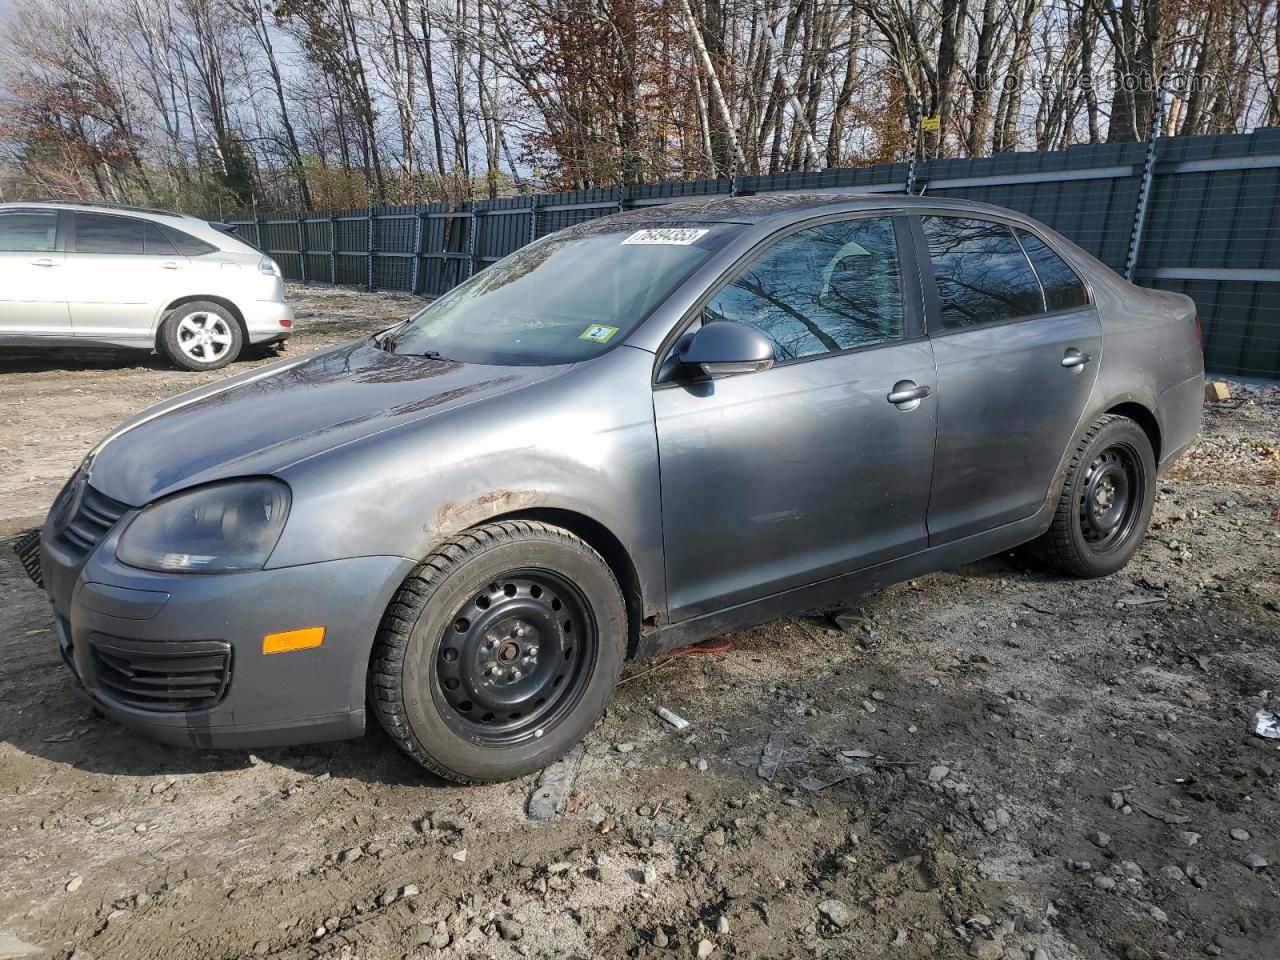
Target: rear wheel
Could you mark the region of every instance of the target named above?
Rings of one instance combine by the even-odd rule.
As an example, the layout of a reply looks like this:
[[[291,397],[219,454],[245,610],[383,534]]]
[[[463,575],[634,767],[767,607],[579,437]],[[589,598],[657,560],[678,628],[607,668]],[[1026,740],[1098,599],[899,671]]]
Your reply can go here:
[[[561,528],[534,521],[506,521],[475,528],[443,544],[405,582],[383,619],[371,665],[370,682],[375,710],[385,730],[405,752],[433,772],[458,782],[489,782],[516,777],[552,763],[583,737],[602,713],[612,693],[625,656],[627,621],[623,596],[609,567],[589,545]]]
[[[239,323],[226,308],[211,302],[195,301],[178,306],[168,314],[162,324],[160,342],[164,353],[174,365],[189,370],[209,370],[218,369],[231,363],[240,353],[244,338]]]
[[[1148,435],[1132,420],[1112,414],[1099,418],[1082,437],[1070,462],[1052,524],[1046,533],[1033,544],[1033,552],[1045,565],[1074,577],[1093,578],[1115,573],[1129,562],[1145,535],[1154,503],[1156,467]]]

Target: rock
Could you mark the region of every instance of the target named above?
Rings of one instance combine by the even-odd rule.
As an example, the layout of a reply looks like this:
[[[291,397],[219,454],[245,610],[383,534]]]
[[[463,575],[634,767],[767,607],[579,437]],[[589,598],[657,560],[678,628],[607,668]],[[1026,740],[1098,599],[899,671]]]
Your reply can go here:
[[[456,861],[461,863],[466,861],[467,857],[467,851],[465,848],[456,851],[451,854],[451,858]]]
[[[969,955],[980,960],[1001,960],[1004,954],[1004,945],[1002,940],[996,939],[977,939],[969,946]]]
[[[73,893],[77,891],[82,884],[83,880],[84,879],[78,875],[71,878],[71,879],[65,886],[65,891],[68,893]]]
[[[614,750],[619,753],[626,754],[635,751],[635,743],[625,742],[614,744]]]
[[[726,840],[726,835],[724,829],[717,829],[707,833],[704,837],[704,843],[709,846],[720,848],[725,846]]]
[[[720,935],[727,935],[730,930],[730,926],[728,918],[724,914],[717,917],[715,924],[715,932]]]
[[[950,773],[950,768],[944,765],[935,765],[930,768],[928,775],[928,781],[931,783],[940,783],[947,778]]]
[[[1111,841],[1110,835],[1102,831],[1094,831],[1089,836],[1089,840],[1096,846],[1100,848],[1104,848],[1108,847]]]
[[[1158,923],[1168,923],[1168,916],[1159,906],[1151,905],[1146,908],[1146,912]]]
[[[1010,827],[1012,818],[1008,811],[1002,807],[998,807],[994,812],[994,817],[998,826],[1002,829]]]
[[[1101,890],[1108,891],[1114,890],[1116,886],[1116,881],[1110,877],[1102,874],[1098,874],[1093,877],[1093,886]]]
[[[139,823],[134,828],[135,833],[142,834],[146,832],[148,828],[146,824]]]
[[[387,889],[378,899],[379,906],[386,907],[394,903],[399,898],[399,892],[395,889]]]
[[[1118,792],[1112,792],[1110,795],[1109,802],[1112,810],[1120,810],[1124,805],[1124,799],[1122,794]]]
[[[1181,868],[1175,865],[1168,865],[1160,869],[1160,875],[1165,879],[1171,882],[1181,883],[1187,881],[1187,876]]]
[[[447,932],[436,932],[427,940],[427,946],[440,951],[450,945],[451,939]]]
[[[338,862],[344,864],[353,862],[358,859],[363,855],[363,851],[358,846],[341,851],[338,856]]]
[[[6,960],[36,956],[45,952],[42,948],[33,944],[27,943],[8,931],[0,931],[0,957]]]
[[[712,955],[715,949],[714,945],[710,940],[702,939],[698,943],[696,949],[696,957],[700,960],[705,960]]]
[[[891,943],[892,946],[897,947],[901,947],[906,945],[908,941],[908,933],[906,929],[900,927],[896,929],[896,934],[894,939]]]
[[[695,761],[694,766],[697,771],[705,773],[709,768],[708,760],[700,758]]]
[[[667,935],[661,928],[655,930],[653,937],[653,942],[656,947],[661,948],[667,948],[669,941]]]
[[[1046,949],[1042,947],[1036,947],[1032,953],[1031,960],[1051,960],[1050,955]]]
[[[1250,853],[1241,858],[1241,863],[1250,869],[1256,872],[1260,872],[1269,866],[1268,861],[1260,855],[1256,853]]]
[[[1120,862],[1118,865],[1120,872],[1127,878],[1136,880],[1143,878],[1143,871],[1139,865],[1132,861],[1125,860]]]
[[[404,886],[400,892],[403,898],[411,898],[419,895],[420,891],[417,885],[413,884],[409,884]]]
[[[1251,839],[1251,835],[1247,830],[1240,828],[1232,828],[1229,833],[1232,839],[1241,842],[1245,842]]]
[[[1205,402],[1210,403],[1218,403],[1230,401],[1231,397],[1230,391],[1228,386],[1225,382],[1219,381],[1214,381],[1205,383]]]
[[[1198,832],[1192,831],[1180,831],[1177,836],[1179,842],[1188,847],[1196,845],[1199,841],[1201,836]]]
[[[499,933],[504,940],[513,942],[522,939],[524,935],[524,931],[522,925],[513,919],[503,919],[498,921],[497,927]]]
[[[852,913],[846,904],[839,900],[833,899],[828,899],[820,902],[817,906],[818,912],[824,916],[835,926],[839,928],[845,928],[852,920]]]
[[[656,883],[658,879],[658,873],[655,867],[648,865],[643,869],[641,880],[644,885],[651,885]]]

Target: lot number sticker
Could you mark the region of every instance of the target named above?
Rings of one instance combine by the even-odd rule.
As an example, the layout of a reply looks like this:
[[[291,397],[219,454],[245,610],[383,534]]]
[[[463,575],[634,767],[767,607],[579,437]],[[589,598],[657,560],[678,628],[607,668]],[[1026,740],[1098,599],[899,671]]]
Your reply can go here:
[[[636,231],[622,241],[622,245],[690,245],[709,232],[709,229],[676,228],[654,228]]]
[[[579,337],[579,339],[586,340],[598,343],[606,343],[618,332],[619,328],[615,326],[604,325],[600,324],[594,324],[587,327]]]

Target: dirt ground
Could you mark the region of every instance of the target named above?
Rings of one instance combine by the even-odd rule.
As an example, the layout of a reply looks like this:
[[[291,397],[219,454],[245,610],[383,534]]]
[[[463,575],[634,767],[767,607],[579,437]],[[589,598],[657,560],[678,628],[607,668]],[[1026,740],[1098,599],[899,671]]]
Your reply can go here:
[[[551,823],[530,821],[525,810],[537,780],[462,789],[426,776],[375,730],[359,741],[253,752],[199,752],[159,745],[94,716],[76,700],[57,653],[48,605],[5,548],[0,560],[0,959],[40,949],[45,957],[107,958],[696,957],[1089,958],[1280,957],[1280,742],[1252,734],[1254,712],[1280,706],[1280,390],[1233,385],[1236,401],[1208,407],[1201,441],[1161,484],[1152,533],[1122,574],[1088,584],[1049,577],[1006,555],[851,601],[839,628],[824,614],[780,620],[732,637],[731,651],[633,664],[577,764],[569,801]],[[120,419],[153,402],[249,365],[207,375],[170,371],[157,361],[0,360],[0,545],[36,523],[83,453]],[[372,331],[414,308],[409,298],[293,288],[300,319],[290,355]],[[679,733],[654,714],[665,706],[692,722]]]

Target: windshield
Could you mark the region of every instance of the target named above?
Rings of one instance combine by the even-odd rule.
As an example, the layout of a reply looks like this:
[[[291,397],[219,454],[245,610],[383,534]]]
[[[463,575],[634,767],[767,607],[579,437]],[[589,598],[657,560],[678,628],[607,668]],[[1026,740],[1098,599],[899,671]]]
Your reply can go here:
[[[596,356],[625,339],[665,298],[739,228],[736,224],[645,228],[618,224],[617,231],[553,235],[525,247],[480,272],[427,307],[383,342],[384,348],[403,354],[425,354],[468,363],[548,365],[573,362]]]

